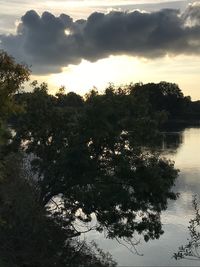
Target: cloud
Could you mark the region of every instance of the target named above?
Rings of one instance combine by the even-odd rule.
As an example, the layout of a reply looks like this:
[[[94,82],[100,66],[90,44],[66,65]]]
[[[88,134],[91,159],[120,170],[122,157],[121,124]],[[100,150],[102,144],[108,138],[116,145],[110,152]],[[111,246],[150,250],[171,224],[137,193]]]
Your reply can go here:
[[[30,65],[35,73],[52,73],[59,72],[63,66],[71,64],[79,64],[83,58],[92,62],[113,55],[128,55],[145,58],[157,58],[167,55],[192,54],[199,55],[200,51],[200,4],[195,3],[188,6],[188,8],[182,13],[174,9],[164,9],[159,11],[148,13],[137,11],[127,12],[113,11],[107,14],[95,12],[90,15],[87,20],[78,20],[74,21],[70,16],[63,14],[56,16],[48,12],[44,12],[40,17],[35,11],[28,11],[22,18],[15,35],[11,34],[7,35],[4,34],[0,35],[0,46],[21,61],[23,61]]]
[[[189,4],[188,8],[186,10],[183,15],[183,19],[188,22],[188,23],[190,26],[194,26],[196,25],[200,26],[200,2],[196,2],[192,4]]]

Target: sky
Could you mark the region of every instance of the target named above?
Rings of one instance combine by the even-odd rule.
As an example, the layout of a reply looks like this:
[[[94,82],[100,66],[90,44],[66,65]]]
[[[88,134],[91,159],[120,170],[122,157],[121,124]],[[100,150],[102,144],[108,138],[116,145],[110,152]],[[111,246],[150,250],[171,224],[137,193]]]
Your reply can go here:
[[[6,50],[10,54],[14,56],[18,62],[25,62],[32,70],[31,79],[49,83],[50,93],[55,93],[60,86],[65,86],[66,92],[73,91],[83,95],[96,86],[101,92],[110,82],[119,85],[140,82],[144,83],[165,81],[177,83],[185,95],[190,95],[194,101],[200,98],[200,1],[178,0],[174,1],[148,0],[106,0],[73,0],[69,1],[65,0],[52,1],[48,0],[0,0],[0,49]]]

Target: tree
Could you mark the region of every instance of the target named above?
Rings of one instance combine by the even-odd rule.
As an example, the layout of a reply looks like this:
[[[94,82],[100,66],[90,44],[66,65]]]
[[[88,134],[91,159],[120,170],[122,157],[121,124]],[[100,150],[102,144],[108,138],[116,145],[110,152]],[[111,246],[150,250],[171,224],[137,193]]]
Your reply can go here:
[[[0,144],[5,142],[8,138],[8,131],[6,130],[6,126],[5,124],[6,120],[10,115],[15,113],[19,110],[19,106],[15,103],[14,99],[14,95],[18,92],[20,91],[22,84],[26,81],[28,81],[30,72],[27,66],[21,64],[17,64],[14,59],[5,52],[4,51],[0,51]]]
[[[7,54],[6,52],[2,51],[0,51],[0,116],[1,120],[5,118],[11,113],[15,112],[17,110],[17,106],[15,102],[14,101],[14,95],[18,92],[20,91],[21,87],[25,81],[28,81],[30,72],[26,65],[19,64],[15,63],[14,59]]]
[[[32,162],[33,169],[39,176],[38,184],[41,190],[40,201],[45,206],[58,195],[61,199],[63,204],[65,217],[69,220],[73,229],[75,221],[79,220],[87,225],[92,221],[92,216],[95,215],[97,222],[95,229],[101,232],[105,230],[108,238],[132,238],[136,232],[143,235],[145,240],[157,238],[163,233],[160,218],[160,212],[167,207],[167,199],[176,199],[176,195],[171,190],[178,173],[172,162],[144,150],[140,145],[156,136],[159,117],[155,112],[147,113],[145,109],[141,108],[128,88],[120,88],[116,90],[110,86],[102,95],[92,91],[84,100],[78,95],[72,97],[80,101],[70,101],[72,94],[52,96],[38,86],[33,92],[21,96],[21,101],[26,103],[26,112],[19,116],[14,127],[16,132],[15,142],[20,145],[26,140],[25,152],[34,155]],[[77,235],[82,233],[76,229]]]
[[[168,115],[170,119],[174,119],[183,112],[183,105],[185,101],[184,95],[183,94],[179,88],[177,84],[164,82],[160,82],[160,83],[135,84],[132,88],[132,93],[136,98],[139,102],[144,102],[149,106],[150,110],[155,111],[159,111],[159,112],[163,111],[167,112]]]
[[[0,180],[3,176],[3,171],[5,147],[7,146],[8,142],[11,137],[10,131],[7,126],[7,121],[10,116],[17,113],[21,108],[15,101],[15,93],[19,92],[24,82],[28,81],[30,72],[27,66],[21,64],[17,64],[14,59],[5,52],[0,50],[0,169],[1,167],[0,174]]]
[[[86,242],[71,238],[74,234],[70,227],[69,223],[63,219],[59,208],[53,211],[53,207],[43,207],[39,201],[39,190],[31,174],[24,170],[22,158],[17,154],[10,154],[4,161],[4,179],[0,181],[0,257],[2,266],[9,267],[47,267],[51,267],[56,266],[60,267],[67,266],[82,266],[82,262],[89,267],[114,267],[116,264],[109,253],[105,253],[99,249],[95,243],[87,244]]]
[[[0,262],[1,266],[10,267],[36,267],[56,266],[60,267],[67,266],[82,266],[82,262],[91,267],[114,267],[116,265],[109,253],[104,253],[95,243],[87,244],[75,238],[71,238],[77,235],[67,220],[63,218],[62,209],[55,208],[53,211],[50,206],[41,205],[40,198],[40,189],[35,177],[29,169],[27,165],[29,159],[20,152],[20,148],[13,153],[10,149],[10,145],[12,137],[9,133],[7,126],[7,120],[14,114],[19,116],[18,111],[23,109],[21,105],[15,102],[20,96],[15,94],[17,93],[24,81],[28,80],[29,71],[24,65],[16,64],[13,58],[9,57],[5,52],[0,52],[1,63],[0,68],[0,94],[2,102],[0,108],[1,129],[0,158]],[[44,96],[47,88],[44,82],[39,88],[35,87],[35,93],[39,93],[41,97]]]

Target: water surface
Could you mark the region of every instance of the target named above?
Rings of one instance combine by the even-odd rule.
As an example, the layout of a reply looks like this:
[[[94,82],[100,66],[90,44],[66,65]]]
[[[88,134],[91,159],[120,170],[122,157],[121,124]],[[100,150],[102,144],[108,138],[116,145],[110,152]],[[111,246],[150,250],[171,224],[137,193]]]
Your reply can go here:
[[[125,247],[112,240],[105,239],[103,235],[92,231],[87,238],[95,240],[101,248],[110,252],[118,263],[119,266],[200,266],[200,261],[178,260],[172,259],[173,253],[177,252],[179,246],[187,243],[189,220],[194,217],[194,211],[192,207],[193,194],[200,194],[200,128],[188,128],[188,129],[166,133],[166,137],[161,146],[162,154],[166,157],[175,161],[175,167],[179,169],[180,171],[174,190],[180,193],[179,199],[175,201],[169,201],[167,210],[162,213],[162,221],[164,233],[159,240],[150,241],[146,244],[142,239],[140,244],[137,248],[138,252],[144,256],[140,256],[132,253]]]

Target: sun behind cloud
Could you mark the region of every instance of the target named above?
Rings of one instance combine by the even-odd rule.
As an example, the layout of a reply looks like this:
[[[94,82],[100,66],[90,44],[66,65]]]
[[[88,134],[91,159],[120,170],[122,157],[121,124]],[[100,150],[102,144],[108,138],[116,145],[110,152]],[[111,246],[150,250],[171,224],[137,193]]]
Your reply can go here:
[[[83,94],[87,92],[94,87],[96,87],[101,90],[105,88],[109,83],[114,83],[119,85],[122,81],[129,83],[133,77],[137,77],[139,69],[140,61],[135,58],[132,58],[128,56],[110,56],[109,58],[100,60],[94,63],[84,60],[77,66],[75,65],[71,65],[65,68],[63,68],[63,72],[58,74],[52,74],[49,79],[49,82],[57,88],[61,86],[65,86],[67,91],[74,91]]]

